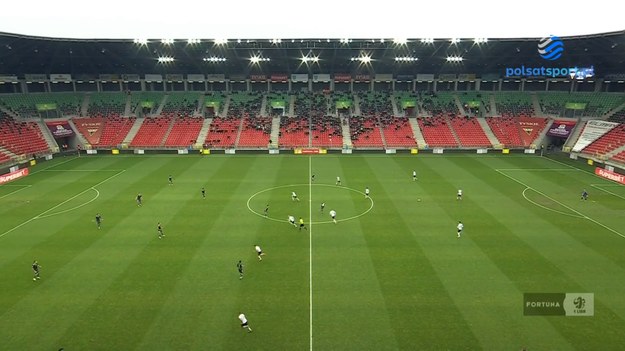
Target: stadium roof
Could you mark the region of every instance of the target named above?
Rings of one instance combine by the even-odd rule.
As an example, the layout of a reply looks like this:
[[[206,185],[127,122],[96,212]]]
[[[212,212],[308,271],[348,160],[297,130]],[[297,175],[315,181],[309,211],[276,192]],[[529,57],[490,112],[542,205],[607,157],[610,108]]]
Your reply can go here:
[[[266,39],[231,41],[219,45],[212,39],[191,43],[183,39],[165,43],[160,40],[149,40],[147,44],[137,44],[130,40],[54,40],[5,34],[0,36],[0,75],[49,74],[62,73],[75,75],[122,74],[212,74],[241,75],[257,74],[330,73],[415,75],[419,73],[430,74],[475,74],[479,77],[503,75],[506,68],[525,67],[594,67],[597,76],[625,72],[625,31],[597,36],[577,38],[562,38],[564,52],[558,61],[548,61],[539,56],[537,39],[503,39],[477,43],[470,37],[454,43],[447,39],[436,40],[432,43],[424,43],[419,39],[408,40],[405,44],[397,44],[391,39],[355,39],[347,41],[339,39],[304,39],[275,41]]]
[[[501,76],[509,67],[594,67],[598,76],[625,72],[625,35],[620,21],[609,19],[619,11],[602,10],[614,7],[595,0],[592,5],[549,4],[533,0],[505,9],[479,1],[457,3],[407,3],[394,0],[368,4],[322,1],[293,5],[293,1],[245,2],[228,1],[200,5],[184,0],[173,3],[138,3],[115,0],[87,15],[72,12],[76,4],[64,6],[65,0],[36,4],[37,12],[25,9],[35,6],[29,2],[12,2],[3,6],[0,22],[0,64],[0,75],[49,74],[62,73],[75,75],[122,74],[255,74],[330,73],[415,75],[419,74],[475,74],[479,76]],[[539,39],[553,34],[560,37],[564,45],[562,57],[555,61],[544,60],[538,53]],[[153,38],[137,44],[134,38]],[[225,43],[215,38],[228,38]]]

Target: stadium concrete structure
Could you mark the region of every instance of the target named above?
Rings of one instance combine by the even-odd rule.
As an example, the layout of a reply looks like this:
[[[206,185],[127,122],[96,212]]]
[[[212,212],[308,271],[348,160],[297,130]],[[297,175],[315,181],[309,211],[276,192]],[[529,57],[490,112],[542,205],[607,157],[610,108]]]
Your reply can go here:
[[[33,37],[6,33],[0,35],[0,162],[6,166],[76,148],[84,153],[121,152],[234,152],[248,150],[271,152],[351,152],[363,150],[386,150],[387,154],[406,151],[443,153],[452,150],[470,150],[482,153],[520,150],[531,153],[552,146],[619,167],[625,163],[625,78],[624,66],[625,31],[575,37],[500,39],[356,39],[220,40],[88,40]]]

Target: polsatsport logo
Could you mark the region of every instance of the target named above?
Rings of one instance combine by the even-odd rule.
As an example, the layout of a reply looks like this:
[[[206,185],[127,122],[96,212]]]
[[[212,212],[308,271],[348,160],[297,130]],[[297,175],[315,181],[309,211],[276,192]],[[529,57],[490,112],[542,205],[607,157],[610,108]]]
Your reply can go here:
[[[594,77],[594,66],[586,67],[556,67],[534,66],[528,66],[523,65],[515,67],[505,67],[505,77],[514,77],[529,78],[538,77],[561,78],[567,78],[581,80]],[[551,35],[540,40],[538,44],[538,53],[542,58],[550,61],[554,61],[560,58],[564,51],[564,45],[562,40],[558,36]]]
[[[555,61],[561,57],[564,50],[564,45],[561,39],[557,36],[551,35],[550,37],[546,37],[541,39],[538,44],[538,52],[540,56],[544,59],[551,61]]]

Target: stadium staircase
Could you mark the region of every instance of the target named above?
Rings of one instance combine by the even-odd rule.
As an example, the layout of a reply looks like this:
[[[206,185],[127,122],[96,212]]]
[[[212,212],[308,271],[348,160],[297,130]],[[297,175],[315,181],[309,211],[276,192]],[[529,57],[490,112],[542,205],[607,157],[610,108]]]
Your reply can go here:
[[[534,108],[534,112],[536,116],[541,117],[545,117],[545,113],[542,111],[539,98],[538,98],[537,94],[533,93],[531,93],[532,104]]]
[[[606,154],[606,158],[611,159],[617,159],[620,163],[625,163],[625,159],[622,157],[625,156],[625,144],[624,144]]]
[[[294,117],[295,115],[295,109],[296,95],[292,95],[290,96],[289,109],[288,116],[290,117]],[[279,126],[279,122],[278,120],[278,124]],[[274,140],[273,138],[272,140]],[[276,138],[275,140],[277,140]]]
[[[217,114],[217,116],[224,118],[227,116],[227,115],[231,100],[231,96],[229,95],[228,95],[225,100],[223,109],[221,112],[221,114]]]
[[[363,115],[362,114],[360,106],[360,98],[357,94],[353,94],[354,108],[354,115],[359,116]]]
[[[400,112],[400,111],[397,106],[396,100],[398,99],[396,97],[393,93],[391,96],[391,101],[392,111],[394,116],[405,116],[405,112],[403,111]]]
[[[494,134],[490,127],[486,121],[485,118],[477,118],[477,120],[491,144],[493,146],[497,148],[501,146],[500,142]]]
[[[134,139],[145,119],[146,118],[136,118],[136,119],[133,125],[128,133],[123,140],[122,144],[129,145],[133,139]]]
[[[131,110],[132,108],[132,99],[131,95],[128,95],[126,99],[126,101],[124,111],[124,116],[130,116],[132,112]]]
[[[80,131],[74,122],[73,119],[67,119],[68,122],[71,127],[76,133],[75,133],[79,144],[85,146],[85,149],[91,146],[90,144]]]
[[[167,130],[163,136],[163,137],[159,145],[160,146],[164,146],[175,124],[178,119],[176,116],[172,117],[167,128]]]
[[[545,143],[546,135],[549,130],[552,121],[551,120],[547,120],[543,128],[538,134],[535,139],[531,142],[530,147],[534,147],[536,149],[540,149],[540,145],[544,145]]]
[[[82,116],[84,117],[88,115],[88,110],[91,98],[91,94],[85,94],[85,95],[82,102],[80,110],[80,116]]]
[[[3,106],[0,103],[0,111],[11,117],[15,119],[19,119],[19,116],[11,111],[7,109]]]
[[[349,124],[346,119],[342,119],[341,121],[341,125],[343,140],[343,146],[350,149],[353,147],[350,130]]]
[[[494,94],[490,94],[489,103],[490,101],[490,112],[489,116],[497,116],[498,114],[496,106],[496,102]]]
[[[198,97],[198,103],[196,107],[196,110],[195,115],[198,115],[202,117],[203,118],[205,118],[205,108],[202,106],[204,106],[205,98],[206,96],[203,94]]]
[[[423,148],[427,147],[427,144],[425,140],[421,130],[418,123],[417,118],[412,117],[408,119],[413,132],[416,141],[419,148]]]
[[[59,152],[59,147],[54,138],[52,134],[47,126],[42,120],[38,120],[37,123],[38,126],[41,131],[41,134],[48,146],[48,148],[54,152]]]
[[[243,128],[244,120],[244,118],[240,118],[240,122],[238,128],[236,137],[234,145],[238,145],[240,140]]]
[[[5,148],[1,146],[0,147],[0,164],[10,160],[11,159],[18,159],[18,155]]]
[[[570,135],[563,146],[564,151],[565,150],[571,150],[576,143],[584,128],[586,124],[586,122],[584,122],[578,119],[578,121],[575,126]]]
[[[203,145],[202,141],[206,140],[206,137],[210,129],[211,121],[212,123],[212,118],[207,118],[203,120],[202,128],[201,128],[196,140],[196,145],[195,143],[196,148],[203,148],[204,145]]]
[[[160,116],[162,113],[163,108],[166,104],[169,97],[169,95],[165,94],[167,95],[164,95],[156,111],[153,115],[156,116]]]
[[[625,108],[625,103],[623,103],[610,111],[604,115],[603,115],[601,119],[607,120],[611,117],[617,113],[621,111]]]
[[[260,118],[261,117],[265,117],[268,115],[267,112],[267,96],[265,93],[262,98],[261,105],[259,113]],[[238,141],[237,142],[238,144]]]
[[[464,116],[467,115],[466,111],[465,111],[462,103],[461,102],[459,97],[455,94],[454,95],[454,100],[458,109],[459,113]]]
[[[271,146],[273,147],[277,147],[279,146],[280,126],[280,116],[276,116],[278,117],[273,117],[272,121],[272,125],[271,129],[270,138],[272,142]],[[291,110],[293,109],[294,101],[294,96],[291,96]]]

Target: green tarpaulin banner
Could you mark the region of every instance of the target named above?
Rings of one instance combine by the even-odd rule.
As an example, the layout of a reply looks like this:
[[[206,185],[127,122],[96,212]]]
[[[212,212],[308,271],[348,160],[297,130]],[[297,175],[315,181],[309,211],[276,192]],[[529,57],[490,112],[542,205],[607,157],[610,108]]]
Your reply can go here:
[[[141,107],[146,108],[153,108],[154,106],[154,101],[142,101],[141,103]]]
[[[567,102],[565,105],[566,110],[567,109],[578,110],[584,110],[586,107],[587,103],[575,102]]]
[[[274,109],[284,109],[286,106],[286,102],[283,100],[275,100],[271,101],[271,107]]]
[[[416,107],[416,100],[412,99],[405,99],[401,101],[402,110],[403,109],[412,108]]]
[[[341,100],[336,102],[336,108],[339,109],[348,109],[351,107],[352,103],[351,101],[347,100]]]
[[[57,108],[57,107],[56,103],[43,103],[41,104],[36,104],[36,107],[37,111],[43,111],[56,110]]]

